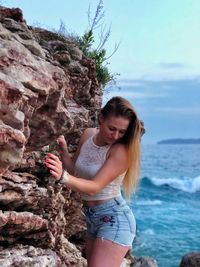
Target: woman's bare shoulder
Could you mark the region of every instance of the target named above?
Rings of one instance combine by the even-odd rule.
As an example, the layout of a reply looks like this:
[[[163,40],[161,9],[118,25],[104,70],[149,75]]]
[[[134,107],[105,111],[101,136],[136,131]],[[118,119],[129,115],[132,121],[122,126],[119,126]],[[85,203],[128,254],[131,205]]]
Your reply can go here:
[[[118,143],[112,145],[107,156],[107,160],[110,162],[113,161],[116,166],[124,166],[125,169],[127,169],[129,164],[128,156],[128,152],[127,148],[124,144]]]
[[[109,154],[111,155],[115,154],[114,155],[118,154],[117,155],[124,157],[122,158],[127,157],[128,152],[127,148],[124,144],[118,143],[115,144],[113,144],[110,149]]]
[[[125,144],[119,143],[115,143],[117,144],[113,144],[111,147],[112,150],[115,151],[121,151],[119,150],[123,151],[121,150],[126,151],[127,151],[127,146],[126,148]]]

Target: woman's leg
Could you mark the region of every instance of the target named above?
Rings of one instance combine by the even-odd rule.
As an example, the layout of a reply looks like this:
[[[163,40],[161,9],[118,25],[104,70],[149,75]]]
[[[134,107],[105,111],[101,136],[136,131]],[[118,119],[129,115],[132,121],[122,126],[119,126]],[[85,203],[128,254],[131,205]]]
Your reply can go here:
[[[89,267],[90,256],[91,258],[92,251],[94,244],[95,239],[90,239],[88,238],[86,239],[85,252],[88,265]]]
[[[88,267],[115,267],[120,267],[121,264],[127,252],[130,248],[129,246],[123,246],[118,244],[111,241],[100,238],[97,238],[93,241],[92,248],[89,260]]]

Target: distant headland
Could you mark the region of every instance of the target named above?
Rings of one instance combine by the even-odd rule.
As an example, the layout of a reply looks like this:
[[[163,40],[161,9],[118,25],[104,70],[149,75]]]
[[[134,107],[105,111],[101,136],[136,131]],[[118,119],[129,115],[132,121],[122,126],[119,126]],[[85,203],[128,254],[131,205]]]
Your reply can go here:
[[[169,139],[158,141],[157,144],[200,144],[200,138],[195,139],[193,138],[185,139],[179,138],[175,138],[173,139]]]

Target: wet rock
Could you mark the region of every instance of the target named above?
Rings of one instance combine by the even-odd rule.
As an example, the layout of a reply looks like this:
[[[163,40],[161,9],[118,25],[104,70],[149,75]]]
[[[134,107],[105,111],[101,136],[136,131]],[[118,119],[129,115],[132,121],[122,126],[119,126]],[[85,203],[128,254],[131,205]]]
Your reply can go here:
[[[158,267],[156,261],[153,259],[149,257],[145,256],[143,257],[133,257],[133,259],[130,266],[133,267]]]
[[[184,255],[182,259],[179,267],[199,267],[200,265],[200,252],[192,252],[190,253],[189,253],[185,255]]]

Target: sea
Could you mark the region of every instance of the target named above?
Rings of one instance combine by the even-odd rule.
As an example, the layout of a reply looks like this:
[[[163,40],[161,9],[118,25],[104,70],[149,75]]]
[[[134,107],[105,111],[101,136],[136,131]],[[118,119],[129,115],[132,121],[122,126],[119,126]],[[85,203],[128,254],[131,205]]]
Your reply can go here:
[[[155,144],[153,145],[142,145],[141,177],[139,185],[137,190],[131,201],[131,207],[135,215],[137,224],[137,232],[132,249],[132,254],[136,256],[150,256],[156,260],[158,267],[178,267],[181,261],[182,256],[189,252],[200,251],[200,145],[172,144]]]

